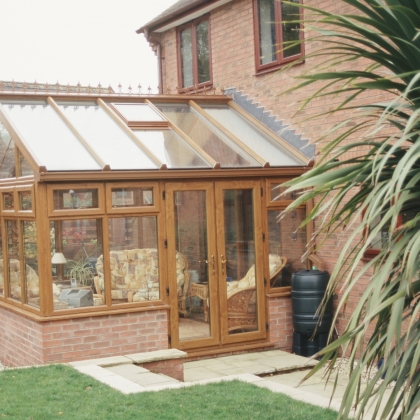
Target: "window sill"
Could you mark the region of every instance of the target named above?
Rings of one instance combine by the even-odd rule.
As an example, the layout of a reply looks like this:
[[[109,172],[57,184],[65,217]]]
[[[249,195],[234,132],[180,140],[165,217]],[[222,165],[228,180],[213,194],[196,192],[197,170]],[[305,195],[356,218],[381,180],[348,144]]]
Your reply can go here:
[[[194,86],[189,87],[185,88],[179,89],[179,94],[198,94],[202,93],[211,92],[213,87],[213,84],[211,83],[207,84],[206,84],[194,87]]]
[[[297,65],[301,65],[305,63],[305,59],[298,59],[294,62],[286,62],[273,66],[269,68],[265,68],[260,70],[257,70],[253,77],[256,77],[274,72],[279,70],[286,66],[290,65],[294,66]]]

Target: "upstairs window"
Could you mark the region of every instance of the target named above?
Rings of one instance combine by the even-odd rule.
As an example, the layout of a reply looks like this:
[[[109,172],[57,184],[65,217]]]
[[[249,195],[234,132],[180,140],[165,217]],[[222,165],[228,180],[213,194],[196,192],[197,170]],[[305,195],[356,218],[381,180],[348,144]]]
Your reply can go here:
[[[195,87],[200,88],[206,87],[211,85],[211,69],[210,40],[209,31],[210,33],[209,17],[205,16],[188,23],[178,28],[178,52],[179,74],[179,85],[183,89]]]
[[[255,26],[256,68],[258,72],[268,71],[277,68],[281,65],[301,58],[303,54],[303,44],[296,45],[292,47],[287,46],[290,41],[296,41],[303,39],[302,26],[299,21],[301,17],[301,12],[297,6],[282,3],[280,0],[254,0]],[[303,0],[291,0],[293,3],[300,4]]]

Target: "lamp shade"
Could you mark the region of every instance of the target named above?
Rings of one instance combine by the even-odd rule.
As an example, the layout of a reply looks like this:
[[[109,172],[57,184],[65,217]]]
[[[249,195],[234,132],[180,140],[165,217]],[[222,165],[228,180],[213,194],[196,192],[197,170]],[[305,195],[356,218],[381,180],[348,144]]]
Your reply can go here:
[[[67,262],[66,258],[64,257],[63,253],[59,252],[55,252],[52,258],[52,263],[55,264],[66,264]]]

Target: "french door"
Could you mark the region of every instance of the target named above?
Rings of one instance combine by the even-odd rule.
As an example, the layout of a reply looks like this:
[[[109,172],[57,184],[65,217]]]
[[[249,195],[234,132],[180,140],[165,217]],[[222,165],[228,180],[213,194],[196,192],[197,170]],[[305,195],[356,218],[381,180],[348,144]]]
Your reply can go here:
[[[181,349],[188,349],[255,340],[265,337],[265,322],[262,235],[260,183],[252,181],[192,182],[166,184],[166,208],[168,236],[168,272],[171,307],[171,328],[172,346]],[[182,273],[187,269],[188,275]]]

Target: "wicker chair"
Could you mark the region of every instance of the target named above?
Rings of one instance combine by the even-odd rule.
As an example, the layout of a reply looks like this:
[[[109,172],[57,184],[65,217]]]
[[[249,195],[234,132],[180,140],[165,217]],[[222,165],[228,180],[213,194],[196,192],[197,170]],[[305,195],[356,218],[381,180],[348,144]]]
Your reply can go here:
[[[228,295],[227,305],[228,315],[228,332],[241,331],[250,331],[257,330],[258,326],[256,304],[255,275],[255,266],[253,265],[248,271],[245,277],[241,280],[227,283],[228,289],[227,293]],[[269,258],[270,268],[270,284],[274,283],[275,279],[287,263],[288,258],[270,254]]]

